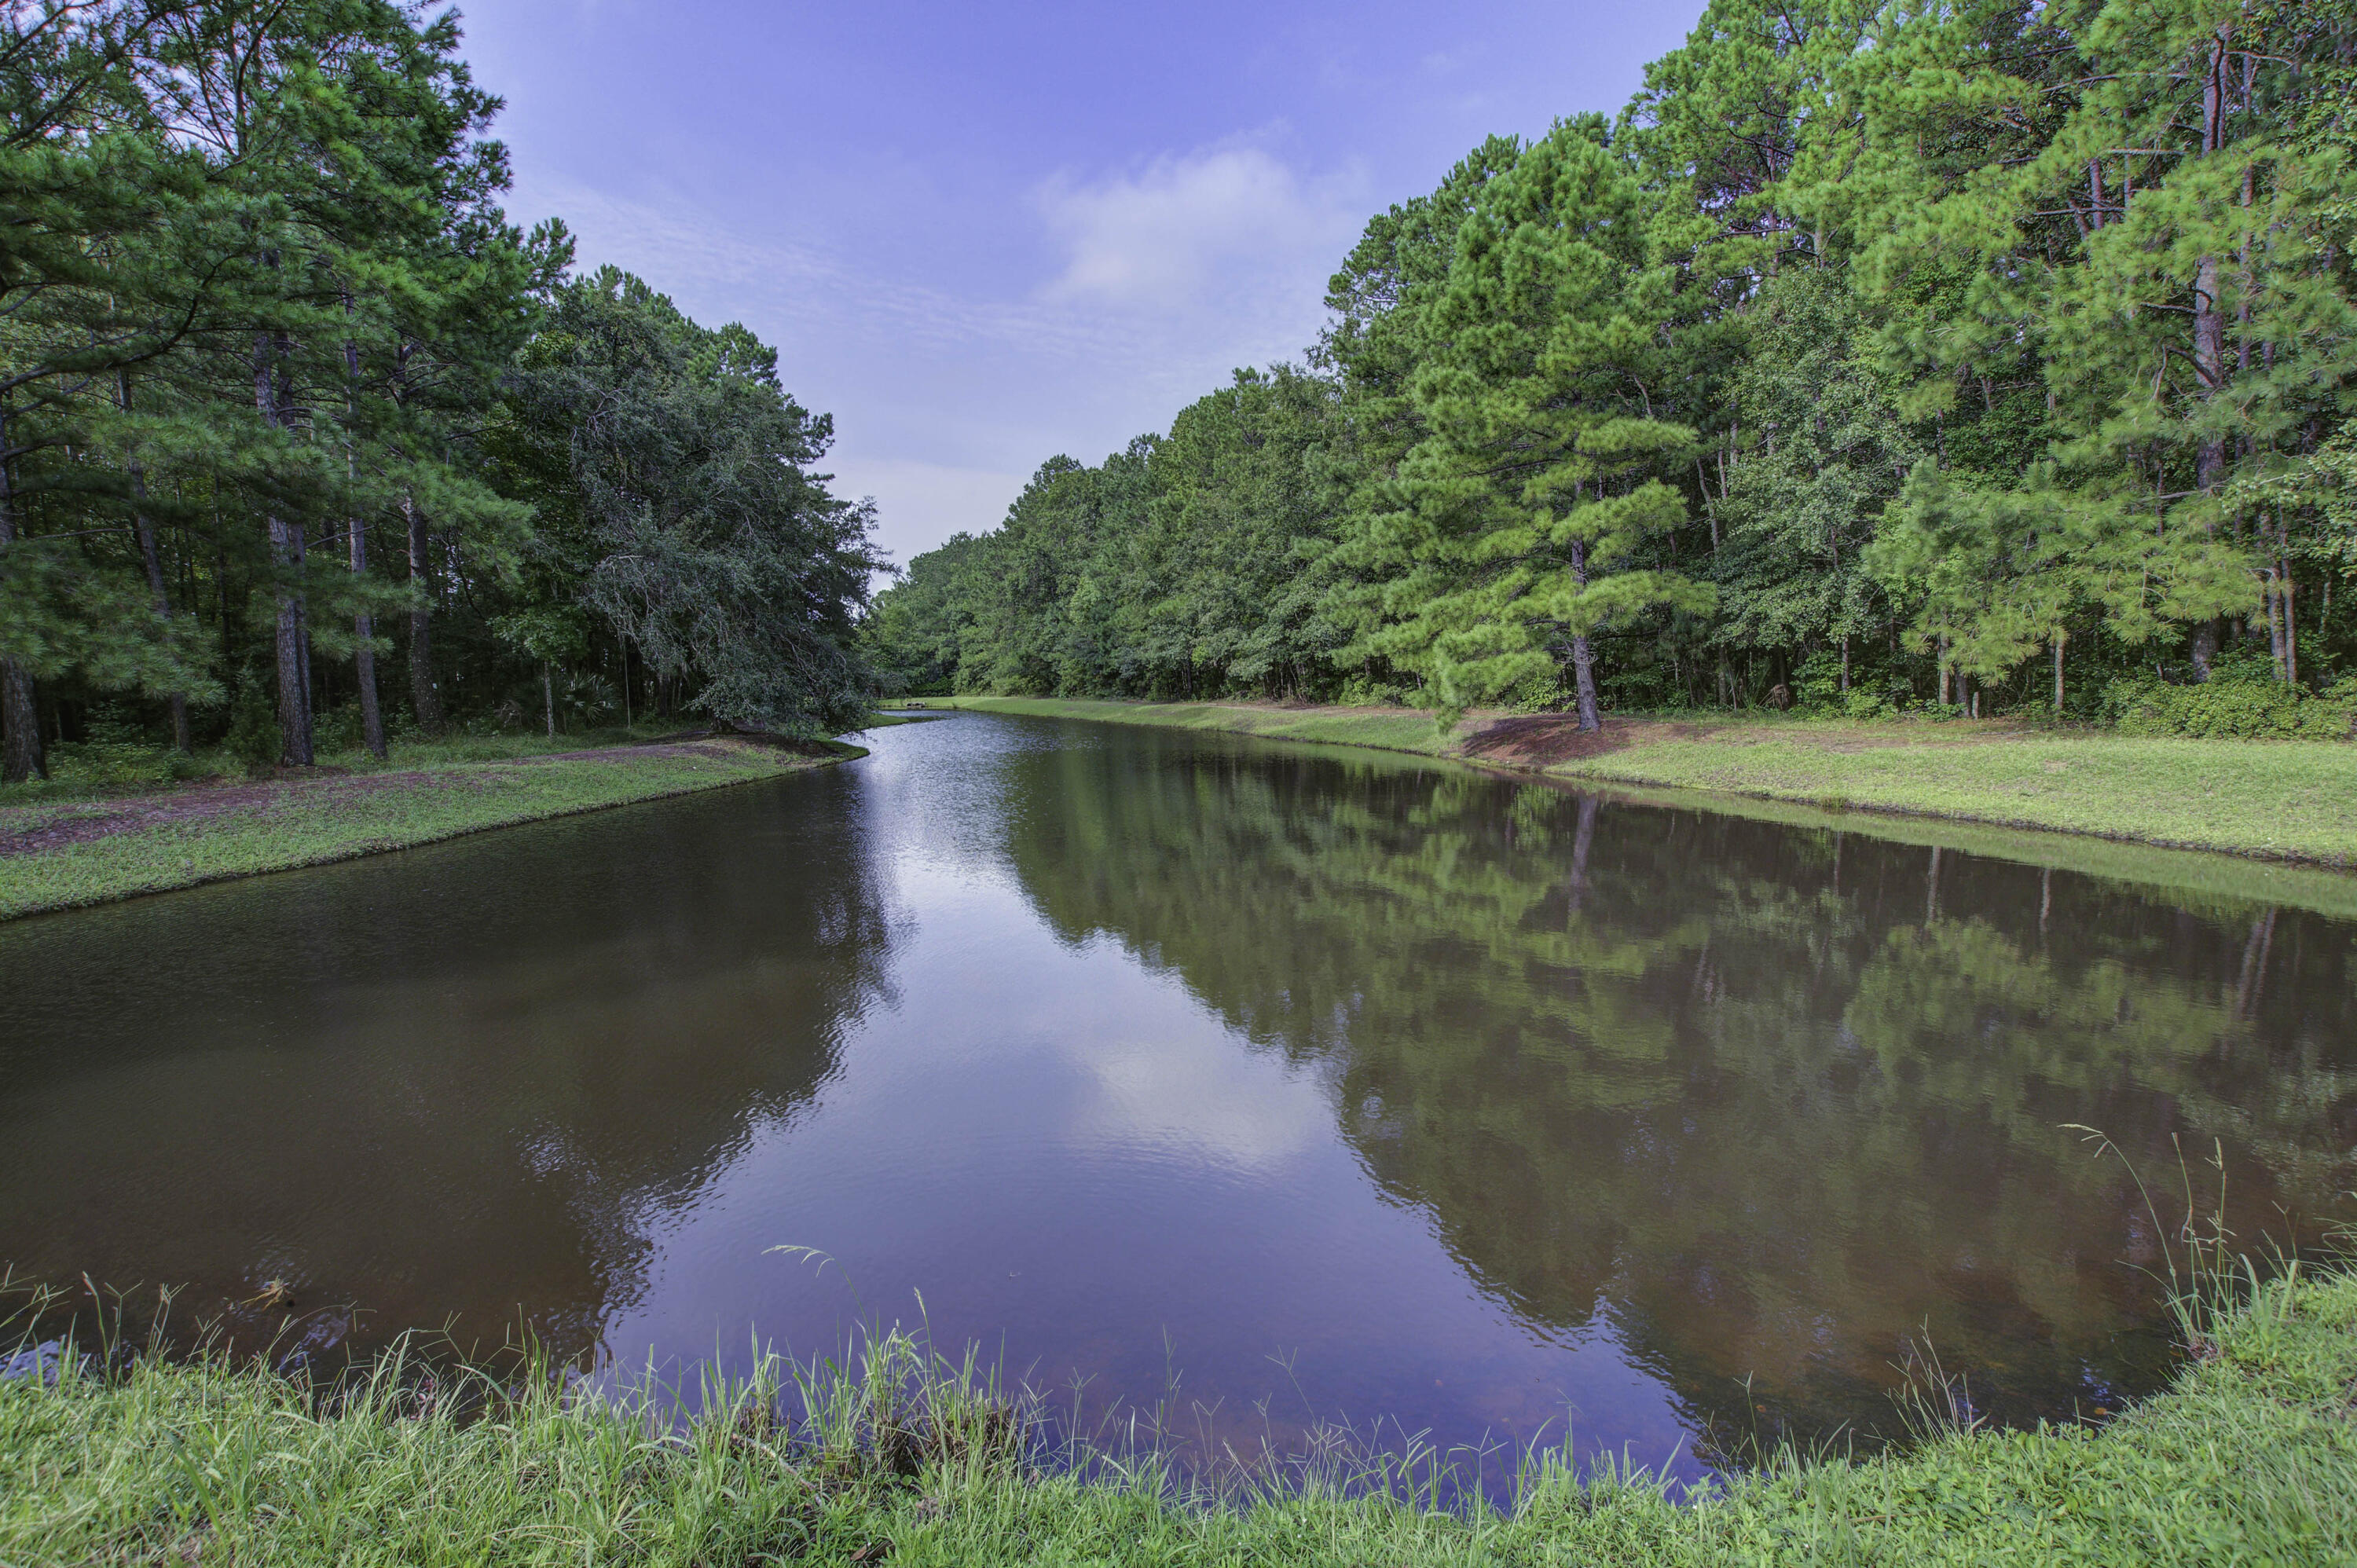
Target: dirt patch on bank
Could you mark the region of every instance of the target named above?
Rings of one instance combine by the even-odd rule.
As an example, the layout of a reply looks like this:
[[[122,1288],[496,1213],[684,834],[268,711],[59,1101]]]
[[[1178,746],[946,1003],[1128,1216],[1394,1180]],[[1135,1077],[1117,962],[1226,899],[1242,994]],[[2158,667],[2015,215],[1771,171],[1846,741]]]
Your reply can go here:
[[[1513,716],[1492,721],[1467,736],[1459,746],[1466,758],[1507,766],[1539,768],[1613,753],[1640,743],[1663,739],[1692,740],[1706,732],[1702,725],[1604,717],[1598,731],[1581,732],[1575,714],[1546,714]]]

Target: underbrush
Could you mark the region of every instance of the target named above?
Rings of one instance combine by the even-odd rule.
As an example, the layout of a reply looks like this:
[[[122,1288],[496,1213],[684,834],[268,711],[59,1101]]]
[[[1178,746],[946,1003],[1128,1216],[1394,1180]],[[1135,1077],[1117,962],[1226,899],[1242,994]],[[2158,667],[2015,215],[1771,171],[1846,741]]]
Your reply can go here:
[[[2201,738],[2263,738],[2347,741],[2357,732],[2357,677],[2344,679],[2320,694],[2270,680],[2214,678],[2200,684],[2172,685],[2147,677],[2114,682],[2105,692],[2105,715],[2119,733],[2129,736],[2181,736]]]

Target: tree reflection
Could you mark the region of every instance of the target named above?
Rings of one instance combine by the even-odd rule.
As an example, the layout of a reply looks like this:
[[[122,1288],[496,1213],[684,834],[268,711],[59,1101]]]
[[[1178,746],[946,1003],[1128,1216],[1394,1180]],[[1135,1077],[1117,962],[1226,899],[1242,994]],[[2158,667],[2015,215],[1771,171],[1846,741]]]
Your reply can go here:
[[[179,1323],[222,1311],[250,1336],[276,1329],[279,1314],[242,1307],[271,1276],[291,1283],[310,1338],[365,1350],[400,1328],[448,1326],[461,1344],[490,1344],[527,1327],[559,1359],[587,1356],[604,1323],[644,1291],[650,1233],[762,1125],[796,1114],[833,1070],[843,1030],[877,994],[891,935],[845,783],[812,779],[533,828],[287,878],[264,878],[0,931],[0,963],[12,976],[10,1032],[0,1052],[0,1251],[23,1277],[181,1286]]]
[[[2209,1202],[2218,1176],[2199,1165],[2222,1145],[2229,1222],[2245,1240],[2311,1241],[2343,1186],[2357,1110],[2348,929],[2317,917],[2165,897],[2036,867],[1695,812],[1634,806],[1408,764],[1161,736],[1129,746],[1030,754],[1017,761],[1009,851],[1031,898],[1068,940],[1103,930],[1180,977],[1240,1033],[1270,1048],[1332,1062],[1341,1130],[1384,1187],[1425,1207],[1474,1281],[1549,1333],[1606,1322],[1674,1387],[1713,1442],[1889,1429],[1897,1362],[1926,1338],[1988,1413],[2013,1422],[2113,1403],[2166,1371],[2153,1268],[2162,1240],[2126,1167],[2091,1155],[2064,1123],[2103,1128],[2158,1188],[2162,1226],[2183,1219],[2179,1147]]]

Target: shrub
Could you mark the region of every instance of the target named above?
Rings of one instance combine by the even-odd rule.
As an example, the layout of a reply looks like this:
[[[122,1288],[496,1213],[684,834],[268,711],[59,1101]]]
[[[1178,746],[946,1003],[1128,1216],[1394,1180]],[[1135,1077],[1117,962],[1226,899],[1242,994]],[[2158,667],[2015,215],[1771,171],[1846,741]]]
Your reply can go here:
[[[225,740],[226,750],[251,772],[266,771],[277,762],[282,753],[282,740],[272,699],[262,679],[251,677],[242,682],[232,707],[231,726]]]
[[[1841,703],[1844,715],[1854,720],[1873,720],[1892,717],[1896,711],[1891,703],[1882,694],[1867,688],[1854,687]]]
[[[1840,662],[1838,655],[1821,650],[1810,655],[1794,672],[1791,685],[1798,707],[1808,712],[1846,711],[1846,699],[1840,688]]]
[[[2357,723],[2357,679],[2345,679],[2320,695],[2276,682],[2220,675],[2197,685],[2170,685],[2147,676],[2114,682],[2105,691],[2104,714],[2122,734],[2136,736],[2181,736],[2203,738],[2298,738],[2345,741]]]

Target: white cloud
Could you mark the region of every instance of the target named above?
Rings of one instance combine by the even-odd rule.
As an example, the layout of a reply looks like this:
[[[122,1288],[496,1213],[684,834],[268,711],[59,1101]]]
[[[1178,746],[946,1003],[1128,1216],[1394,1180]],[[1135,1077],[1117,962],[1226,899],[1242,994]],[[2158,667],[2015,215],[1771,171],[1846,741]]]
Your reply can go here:
[[[1249,294],[1310,291],[1340,257],[1359,225],[1354,178],[1307,179],[1260,147],[1232,145],[1155,160],[1138,172],[1083,187],[1064,175],[1043,186],[1039,199],[1052,232],[1067,250],[1066,267],[1046,293],[1052,299],[1168,311],[1193,306],[1215,292],[1230,300],[1239,285]]]

